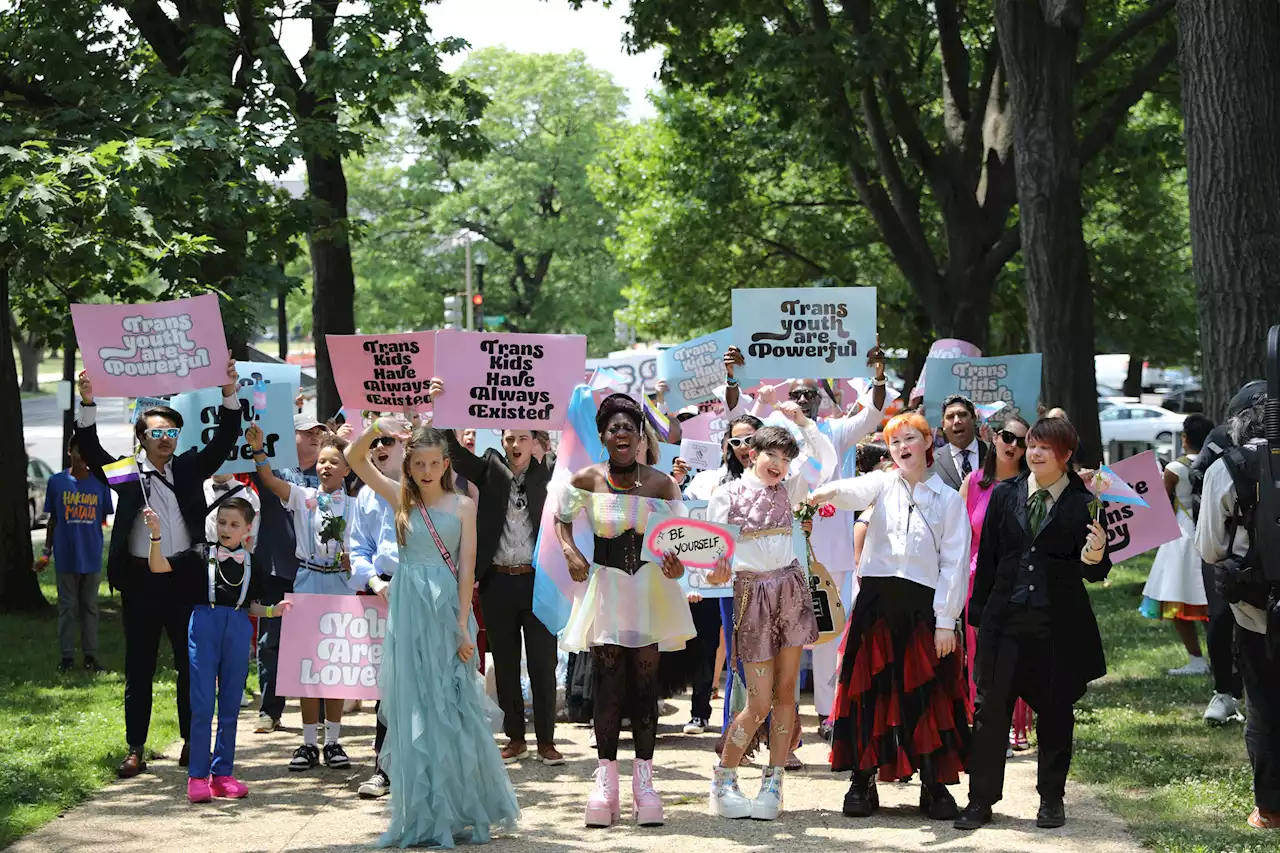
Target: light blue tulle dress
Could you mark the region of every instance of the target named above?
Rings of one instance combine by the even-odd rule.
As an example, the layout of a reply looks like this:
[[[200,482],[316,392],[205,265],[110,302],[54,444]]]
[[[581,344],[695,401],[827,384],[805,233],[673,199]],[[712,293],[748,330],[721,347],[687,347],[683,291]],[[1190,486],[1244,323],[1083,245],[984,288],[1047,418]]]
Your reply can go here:
[[[484,686],[474,660],[464,664],[457,655],[458,584],[419,514],[414,513],[406,546],[400,547],[400,561],[390,589],[389,617],[380,674],[381,709],[389,728],[382,755],[391,783],[389,828],[379,840],[380,847],[455,846],[455,839],[486,843],[492,831],[512,829],[520,815],[515,793],[494,741],[487,713]],[[462,522],[456,514],[437,508],[428,511],[440,537],[453,556],[460,552]],[[471,629],[474,638],[477,626],[472,616]]]

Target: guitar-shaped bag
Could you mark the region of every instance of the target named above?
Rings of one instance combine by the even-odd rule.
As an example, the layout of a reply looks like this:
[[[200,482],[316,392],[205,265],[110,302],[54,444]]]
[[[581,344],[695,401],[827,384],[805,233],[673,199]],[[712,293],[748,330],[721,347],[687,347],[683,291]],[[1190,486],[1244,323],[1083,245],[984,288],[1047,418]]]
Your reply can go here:
[[[816,558],[806,535],[809,559],[808,580],[814,613],[817,623],[819,635],[814,645],[820,645],[840,638],[846,629],[847,615],[839,590],[826,569]]]

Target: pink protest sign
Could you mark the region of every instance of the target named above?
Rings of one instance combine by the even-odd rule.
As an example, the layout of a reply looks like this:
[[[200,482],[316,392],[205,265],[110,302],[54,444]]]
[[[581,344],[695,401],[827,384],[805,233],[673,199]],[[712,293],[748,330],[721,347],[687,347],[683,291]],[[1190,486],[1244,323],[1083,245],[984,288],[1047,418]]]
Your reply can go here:
[[[290,594],[285,598],[293,602],[293,607],[283,617],[279,652],[277,694],[290,697],[361,699],[379,699],[377,686],[388,614],[387,603],[377,596]]]
[[[1163,485],[1162,473],[1152,450],[1110,465],[1111,470],[1134,489],[1149,505],[1148,507],[1115,502],[1105,502],[1109,555],[1114,564],[1179,538],[1181,533],[1175,514]]]
[[[428,392],[431,379],[434,375],[435,349],[435,331],[382,335],[330,335],[326,337],[334,380],[343,405],[355,409],[382,412],[421,411],[432,403]]]
[[[438,374],[443,381],[445,392],[434,402],[434,424],[448,428],[473,427],[477,428],[558,430],[564,424],[571,396],[583,373],[586,359],[586,337],[573,335],[499,334],[441,331],[436,335]]]
[[[732,561],[736,548],[736,539],[741,529],[735,525],[726,525],[688,517],[668,517],[650,524],[645,535],[642,558],[649,561],[660,563],[664,553],[674,552],[686,568],[704,570],[713,569],[721,556]]]
[[[96,395],[103,397],[155,396],[218,386],[227,382],[227,347],[217,297],[208,293],[197,297],[148,304],[71,304],[71,313],[78,343]]]

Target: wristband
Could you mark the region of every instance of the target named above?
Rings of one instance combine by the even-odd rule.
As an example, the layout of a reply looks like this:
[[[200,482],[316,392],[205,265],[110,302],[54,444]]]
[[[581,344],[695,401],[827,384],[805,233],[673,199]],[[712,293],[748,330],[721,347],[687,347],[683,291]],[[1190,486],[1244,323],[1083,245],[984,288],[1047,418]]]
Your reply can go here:
[[[374,419],[370,425],[369,431],[374,434],[381,435],[382,432],[379,426],[378,419]]]
[[[255,461],[255,467],[260,468],[267,468],[271,465],[268,460],[264,458],[263,460],[259,461]]]
[[[154,537],[150,537],[150,541],[153,543],[158,543],[162,541],[162,539],[160,538]]]
[[[729,387],[736,387],[740,384],[735,378],[729,377],[726,380],[726,385]]]

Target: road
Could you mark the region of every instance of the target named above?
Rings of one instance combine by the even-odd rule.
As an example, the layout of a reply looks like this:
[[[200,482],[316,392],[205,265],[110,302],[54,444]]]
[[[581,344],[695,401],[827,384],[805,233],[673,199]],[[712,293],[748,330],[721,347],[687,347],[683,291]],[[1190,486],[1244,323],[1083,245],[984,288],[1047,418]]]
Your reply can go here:
[[[63,413],[57,404],[56,395],[49,394],[22,400],[23,428],[28,455],[43,460],[52,470],[58,470],[61,463],[62,421]],[[123,398],[102,398],[98,402],[99,435],[104,447],[110,452],[117,454],[127,453],[130,448],[132,429],[128,416],[128,400]]]

